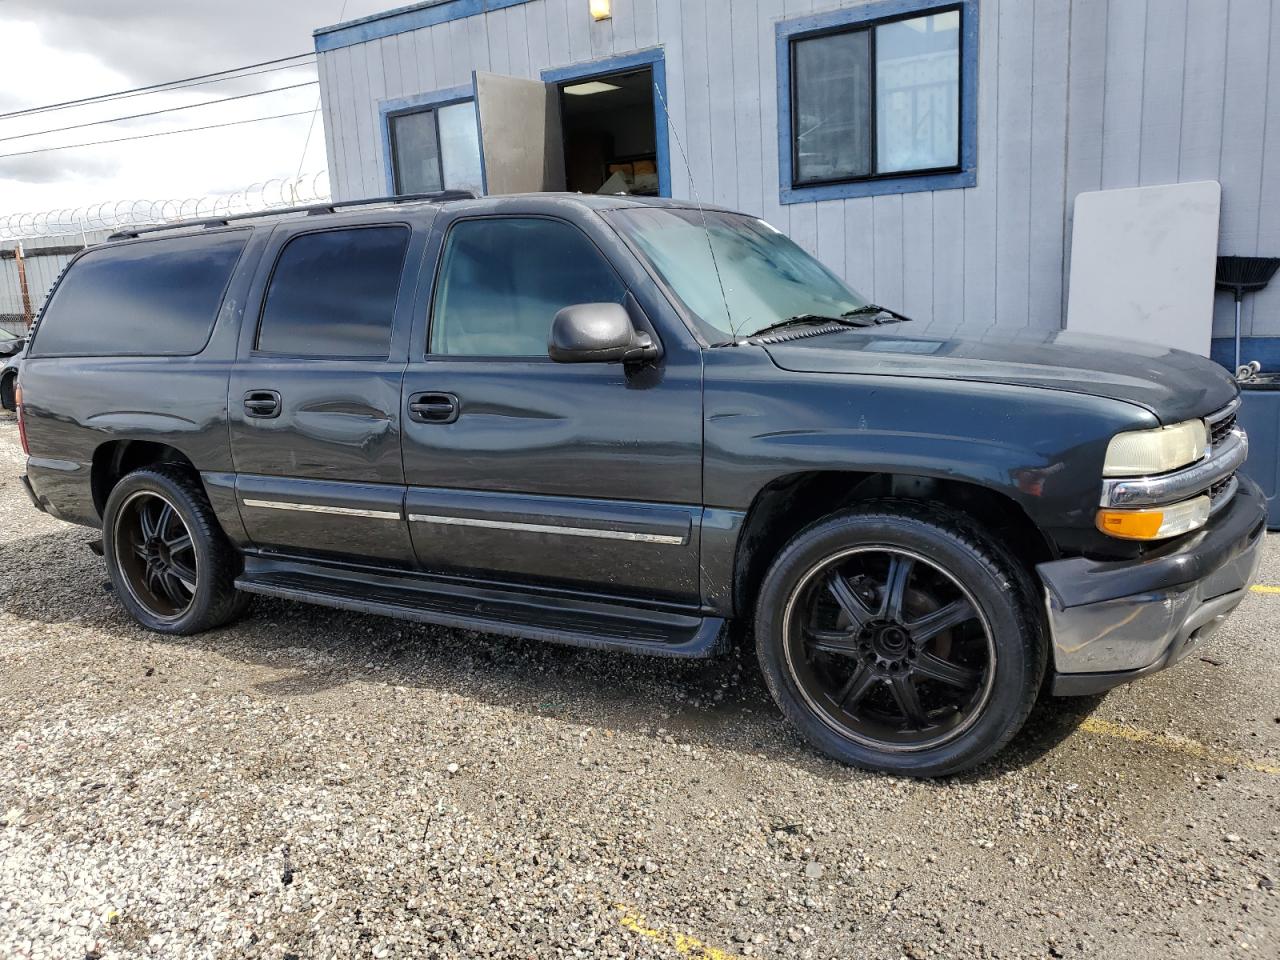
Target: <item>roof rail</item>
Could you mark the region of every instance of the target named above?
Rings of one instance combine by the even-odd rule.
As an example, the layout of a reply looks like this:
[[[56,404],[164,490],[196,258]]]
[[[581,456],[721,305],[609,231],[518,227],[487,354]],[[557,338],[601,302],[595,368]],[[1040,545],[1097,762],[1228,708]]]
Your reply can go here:
[[[313,215],[332,213],[342,209],[372,205],[420,202],[446,202],[476,198],[474,193],[468,190],[453,189],[425,193],[407,194],[268,209],[219,217],[188,220],[116,232],[107,237],[107,242],[136,238],[142,235],[171,230],[198,227],[210,228],[226,226],[235,221],[289,214],[302,213]]]

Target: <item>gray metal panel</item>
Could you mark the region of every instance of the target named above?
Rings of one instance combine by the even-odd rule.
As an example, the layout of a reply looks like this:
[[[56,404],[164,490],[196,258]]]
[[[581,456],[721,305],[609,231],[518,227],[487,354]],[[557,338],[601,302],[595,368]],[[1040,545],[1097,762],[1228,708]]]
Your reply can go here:
[[[475,76],[477,106],[480,119],[481,146],[485,164],[487,190],[492,194],[507,194],[546,190],[563,190],[565,186],[559,111],[559,99],[556,88],[537,80],[528,80],[478,72]]]

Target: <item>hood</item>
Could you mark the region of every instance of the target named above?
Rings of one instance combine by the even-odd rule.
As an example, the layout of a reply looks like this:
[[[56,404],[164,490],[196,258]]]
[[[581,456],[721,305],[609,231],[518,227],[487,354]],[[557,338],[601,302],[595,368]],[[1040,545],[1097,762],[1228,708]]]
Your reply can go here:
[[[1234,379],[1219,365],[1195,354],[1134,341],[1057,331],[1010,331],[992,327],[974,337],[913,335],[901,324],[859,329],[851,329],[764,345],[774,363],[782,369],[799,372],[893,376],[974,381],[1059,390],[1129,402],[1146,407],[1165,425],[1214,412],[1232,401],[1238,392]]]

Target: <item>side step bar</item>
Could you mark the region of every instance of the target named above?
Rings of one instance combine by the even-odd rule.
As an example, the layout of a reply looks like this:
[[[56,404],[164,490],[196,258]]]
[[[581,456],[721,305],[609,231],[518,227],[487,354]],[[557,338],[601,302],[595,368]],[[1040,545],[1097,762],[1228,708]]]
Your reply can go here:
[[[246,592],[455,628],[599,649],[678,658],[708,658],[727,650],[727,629],[722,618],[568,597],[543,591],[517,592],[460,580],[251,555],[235,587]]]

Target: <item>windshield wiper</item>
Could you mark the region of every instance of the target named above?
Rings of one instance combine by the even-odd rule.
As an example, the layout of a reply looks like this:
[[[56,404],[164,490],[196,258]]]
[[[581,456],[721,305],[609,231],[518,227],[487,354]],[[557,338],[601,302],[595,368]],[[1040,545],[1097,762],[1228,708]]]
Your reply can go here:
[[[885,307],[874,304],[868,304],[846,312],[840,315],[845,318],[864,316],[871,316],[877,318],[872,322],[879,324],[894,322],[910,322],[911,318]],[[880,319],[886,317],[890,319]]]
[[[874,321],[856,319],[852,313],[847,313],[837,317],[812,314],[799,314],[767,325],[755,331],[749,335],[748,339],[756,337],[782,329],[795,326],[821,324],[835,324],[839,325],[861,327],[873,325]]]

